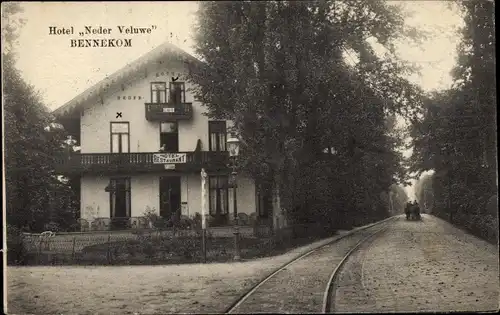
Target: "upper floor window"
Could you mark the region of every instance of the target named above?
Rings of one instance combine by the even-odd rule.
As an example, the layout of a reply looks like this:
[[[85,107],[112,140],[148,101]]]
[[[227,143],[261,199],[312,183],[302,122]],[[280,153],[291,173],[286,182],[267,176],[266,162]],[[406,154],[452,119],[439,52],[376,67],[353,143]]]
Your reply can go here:
[[[129,122],[111,122],[111,153],[118,153],[129,152],[130,137]]]
[[[227,138],[226,122],[224,121],[209,121],[209,151],[226,151],[226,136]]]
[[[178,133],[178,126],[177,122],[164,122],[160,123],[160,133]]]
[[[151,85],[151,103],[166,103],[166,92],[167,94],[166,86],[166,82],[152,82]]]
[[[178,127],[177,122],[165,122],[160,124],[160,152],[178,152],[179,148],[178,131]]]
[[[179,82],[175,81],[177,82],[170,82],[170,103],[177,104],[184,103],[185,101],[185,86],[184,82]]]

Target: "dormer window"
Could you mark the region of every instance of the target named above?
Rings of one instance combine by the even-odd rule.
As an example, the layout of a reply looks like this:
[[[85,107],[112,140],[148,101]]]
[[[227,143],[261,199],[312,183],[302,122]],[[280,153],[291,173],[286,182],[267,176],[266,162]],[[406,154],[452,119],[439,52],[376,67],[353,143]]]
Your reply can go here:
[[[185,86],[184,82],[179,82],[175,81],[177,82],[170,82],[170,103],[174,104],[178,104],[185,103]]]
[[[151,85],[151,103],[166,103],[166,91],[167,93],[166,86],[166,82],[152,82]]]

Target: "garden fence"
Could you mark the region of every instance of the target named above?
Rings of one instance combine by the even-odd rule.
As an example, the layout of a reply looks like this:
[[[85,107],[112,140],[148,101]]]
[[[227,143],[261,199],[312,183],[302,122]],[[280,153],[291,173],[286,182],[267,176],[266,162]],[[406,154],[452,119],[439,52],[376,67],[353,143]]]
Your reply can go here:
[[[24,250],[24,264],[48,265],[53,264],[103,265],[122,264],[158,264],[203,262],[227,261],[232,259],[234,254],[234,235],[232,226],[222,228],[212,228],[207,231],[205,256],[203,250],[201,231],[191,230],[168,230],[114,231],[44,234],[36,234],[22,233],[22,243]],[[278,233],[271,233],[269,226],[239,227],[241,258],[248,258],[263,257],[312,237],[319,237],[326,229],[315,223],[305,225],[296,225],[282,230]],[[326,231],[327,235],[334,231]]]

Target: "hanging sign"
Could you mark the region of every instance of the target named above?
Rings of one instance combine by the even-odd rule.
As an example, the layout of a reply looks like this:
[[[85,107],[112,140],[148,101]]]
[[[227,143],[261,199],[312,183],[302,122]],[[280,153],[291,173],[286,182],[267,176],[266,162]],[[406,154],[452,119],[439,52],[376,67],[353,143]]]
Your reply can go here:
[[[156,164],[165,164],[182,163],[186,163],[186,154],[184,153],[157,153],[153,155],[153,163]]]
[[[168,113],[173,113],[175,112],[175,108],[171,107],[164,107],[163,110],[163,112]]]

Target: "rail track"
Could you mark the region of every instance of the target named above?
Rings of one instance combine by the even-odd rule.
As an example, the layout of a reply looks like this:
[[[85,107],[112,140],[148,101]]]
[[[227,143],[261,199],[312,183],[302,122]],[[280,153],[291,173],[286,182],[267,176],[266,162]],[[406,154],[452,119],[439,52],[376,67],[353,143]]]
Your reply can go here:
[[[322,313],[331,313],[335,299],[335,281],[340,273],[340,271],[347,260],[360,246],[370,239],[384,231],[388,229],[388,226],[384,226],[372,234],[366,237],[355,245],[354,247],[350,249],[348,253],[344,256],[340,262],[336,267],[332,273],[328,281],[324,294],[323,302]]]
[[[335,295],[335,280],[347,259],[365,242],[387,229],[391,223],[396,217],[392,217],[364,227],[355,229],[299,256],[277,269],[257,283],[230,306],[225,312],[226,314],[235,313],[276,312],[318,312],[329,313],[332,308]],[[330,271],[333,265],[334,271]]]

